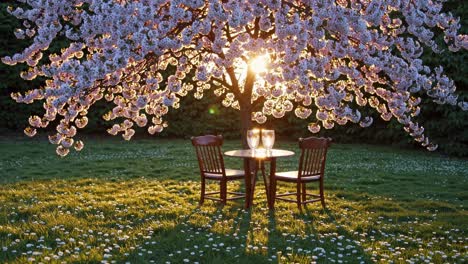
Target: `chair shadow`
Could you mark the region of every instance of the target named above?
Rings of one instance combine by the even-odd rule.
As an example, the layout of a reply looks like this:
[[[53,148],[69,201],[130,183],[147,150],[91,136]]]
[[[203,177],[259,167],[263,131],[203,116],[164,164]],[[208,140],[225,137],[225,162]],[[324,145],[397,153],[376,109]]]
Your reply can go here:
[[[331,257],[333,262],[339,261],[338,254],[339,250],[335,250],[335,255],[329,255],[330,251],[326,253],[326,258],[321,257],[315,258],[322,249],[330,247],[330,242],[322,238],[323,231],[317,227],[323,222],[336,226],[336,232],[338,236],[342,236],[344,241],[345,239],[355,240],[354,236],[348,230],[338,223],[335,213],[330,207],[322,208],[321,206],[319,202],[303,206],[302,213],[298,210],[293,213],[293,217],[304,222],[310,222],[305,227],[304,233],[309,236],[309,243],[291,244],[291,247],[301,248],[302,252],[306,252],[302,256],[288,257],[288,252],[287,248],[280,249],[277,241],[284,240],[284,231],[282,230],[282,226],[277,224],[277,220],[282,218],[278,214],[278,209],[269,212],[269,219],[268,227],[271,232],[269,234],[268,254],[269,256],[276,254],[279,261],[281,257],[285,258],[278,262],[290,262],[288,261],[295,262],[298,258],[303,260],[307,259],[308,262],[317,261],[317,263],[329,262]],[[357,251],[357,255],[362,257],[358,262],[363,261],[366,263],[372,262],[371,257],[361,245],[354,245]],[[317,219],[325,214],[326,218]],[[313,208],[317,206],[320,206],[319,210]],[[279,251],[283,254],[278,254]],[[323,243],[319,241],[324,241]]]
[[[246,244],[245,243],[249,238],[251,215],[251,211],[240,209],[239,204],[217,205],[213,203],[213,205],[206,204],[195,208],[188,214],[181,218],[179,224],[170,229],[163,230],[160,234],[160,238],[165,239],[164,245],[157,243],[158,246],[150,246],[147,252],[152,251],[153,255],[148,258],[143,258],[137,254],[140,253],[136,249],[130,252],[126,252],[127,256],[121,255],[117,261],[129,261],[139,263],[155,261],[156,263],[168,261],[172,263],[180,263],[185,262],[188,258],[191,262],[196,261],[203,263],[237,263],[236,259],[245,251]],[[226,221],[233,221],[235,229],[225,225]],[[202,222],[196,221],[197,217],[202,218],[209,220]],[[141,244],[148,242],[154,241],[154,237],[145,241],[141,241]],[[184,230],[183,235],[176,234]],[[257,263],[262,256],[258,256]],[[230,254],[233,252],[238,252],[235,254]]]
[[[55,212],[56,208],[55,204],[62,204],[64,200],[73,200],[84,207],[89,202],[101,204],[90,212],[67,216],[61,220],[76,223],[94,221],[93,214],[100,210],[105,211],[107,217],[116,220],[99,227],[115,233],[121,231],[132,239],[126,241],[113,241],[121,246],[121,250],[115,251],[109,261],[140,263],[153,261],[158,263],[163,262],[180,263],[186,259],[203,263],[237,263],[242,262],[267,263],[275,256],[274,262],[281,257],[287,258],[283,262],[311,262],[320,251],[319,247],[327,250],[327,258],[319,257],[318,262],[327,262],[329,257],[337,261],[337,255],[330,255],[331,251],[340,252],[335,239],[340,235],[345,240],[358,240],[352,230],[350,221],[346,221],[343,208],[348,206],[358,213],[351,200],[336,199],[336,191],[330,191],[331,198],[327,199],[328,209],[321,209],[320,203],[310,204],[303,208],[303,212],[299,213],[295,204],[281,202],[277,203],[275,211],[267,211],[264,193],[256,197],[256,202],[251,210],[245,210],[243,200],[229,202],[226,207],[212,201],[206,201],[204,206],[198,206],[198,189],[188,185],[178,188],[172,188],[183,183],[166,182],[154,180],[138,182],[132,181],[123,184],[94,179],[83,179],[78,181],[30,183],[29,188],[35,193],[44,192],[41,199],[52,205],[41,210]],[[101,241],[94,240],[88,245],[93,246],[94,258],[82,257],[85,261],[96,262],[105,255],[103,251],[97,251],[106,237],[101,237]],[[353,257],[362,256],[361,261],[372,262],[371,256],[360,245],[348,243],[358,252]],[[121,205],[105,210],[110,201],[120,198]],[[146,193],[152,194],[126,203],[121,201]],[[35,211],[24,211],[22,218],[34,218]],[[155,196],[165,194],[165,199],[149,199]],[[96,229],[101,222],[97,221],[89,228]],[[6,260],[19,261],[14,255]],[[129,193],[120,190],[124,189],[137,190]],[[172,201],[181,203],[172,208]],[[10,202],[19,203],[17,196]],[[59,234],[52,234],[50,238],[55,239]],[[14,186],[27,189],[24,184]],[[376,242],[380,239],[386,242],[385,238],[376,237]],[[248,246],[259,246],[259,251]],[[121,229],[129,222],[129,228]],[[70,225],[70,233],[76,227]],[[74,210],[73,206],[63,210]],[[267,250],[261,250],[261,246],[266,246]],[[128,213],[124,210],[133,207]],[[307,235],[306,239],[301,238]]]

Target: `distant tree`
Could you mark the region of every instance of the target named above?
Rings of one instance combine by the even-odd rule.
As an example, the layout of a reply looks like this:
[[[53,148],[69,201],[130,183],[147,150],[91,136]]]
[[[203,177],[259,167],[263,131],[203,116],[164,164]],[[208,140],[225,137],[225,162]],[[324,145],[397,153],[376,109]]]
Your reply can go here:
[[[195,88],[194,97],[201,99],[206,90],[214,90],[215,95],[223,97],[222,105],[240,110],[241,120],[241,134],[245,145],[245,133],[252,125],[252,121],[264,123],[270,115],[279,119],[292,110],[298,118],[306,119],[312,116],[308,129],[313,133],[349,122],[358,123],[364,128],[372,124],[372,117],[362,115],[358,109],[368,105],[377,110],[383,120],[397,119],[412,137],[430,150],[438,148],[424,134],[424,128],[412,119],[420,113],[421,96],[429,96],[435,103],[457,105],[468,110],[468,102],[458,102],[453,81],[444,74],[442,67],[428,68],[421,59],[424,46],[435,51],[468,49],[468,36],[458,34],[459,19],[441,11],[443,1],[431,0],[373,0],[367,1],[347,0],[287,1],[273,0],[227,1],[179,0],[139,1],[47,0],[24,1],[18,8],[10,8],[10,13],[23,21],[23,27],[16,30],[15,35],[20,39],[31,38],[33,43],[20,53],[2,58],[5,64],[26,63],[30,68],[21,74],[22,78],[31,80],[39,76],[47,78],[45,86],[23,94],[15,93],[11,95],[17,102],[30,103],[36,100],[44,100],[45,115],[31,116],[25,134],[34,137],[37,128],[46,127],[50,121],[58,119],[57,133],[49,136],[50,142],[58,144],[57,153],[62,156],[67,155],[71,147],[82,150],[83,142],[74,140],[77,130],[86,126],[88,109],[102,98],[114,104],[114,109],[102,117],[106,120],[117,120],[108,132],[113,135],[120,133],[128,141],[135,133],[133,126],[147,127],[150,134],[161,132],[167,124],[163,119],[170,107],[178,108],[180,98]],[[60,36],[67,38],[70,44],[58,54],[52,54],[43,58],[44,51]],[[439,45],[434,39],[434,31],[443,31],[446,46]]]

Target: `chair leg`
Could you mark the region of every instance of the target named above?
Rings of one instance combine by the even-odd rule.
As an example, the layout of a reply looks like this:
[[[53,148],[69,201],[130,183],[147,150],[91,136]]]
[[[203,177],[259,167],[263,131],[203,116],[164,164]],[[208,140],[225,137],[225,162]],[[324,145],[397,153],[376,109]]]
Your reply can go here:
[[[305,202],[307,198],[306,193],[306,184],[304,181],[302,184],[302,201]]]
[[[201,191],[199,204],[202,205],[204,203],[205,193],[205,178],[202,177],[201,182]]]
[[[299,211],[302,211],[301,202],[301,183],[299,182],[297,182],[296,187],[297,187],[296,190],[296,195],[297,203]]]
[[[323,180],[322,178],[319,183],[320,183],[320,195],[321,203],[324,210],[326,207],[324,195],[324,191]]]
[[[221,190],[220,191],[222,203],[224,205],[226,205],[227,197],[227,181],[223,180],[222,179],[220,183],[221,187],[220,185]]]
[[[270,187],[270,209],[274,209],[275,202],[276,198],[277,185],[277,181],[276,181],[275,177],[273,177],[271,178]]]

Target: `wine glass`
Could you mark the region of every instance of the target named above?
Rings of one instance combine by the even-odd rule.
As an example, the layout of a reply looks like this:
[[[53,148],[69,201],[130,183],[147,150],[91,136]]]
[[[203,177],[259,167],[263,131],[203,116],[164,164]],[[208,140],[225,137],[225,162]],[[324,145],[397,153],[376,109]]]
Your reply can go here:
[[[247,130],[247,142],[249,147],[253,152],[258,147],[260,139],[260,131],[257,129]]]
[[[270,151],[273,147],[275,139],[275,134],[274,130],[262,130],[262,143],[264,148],[268,151]]]

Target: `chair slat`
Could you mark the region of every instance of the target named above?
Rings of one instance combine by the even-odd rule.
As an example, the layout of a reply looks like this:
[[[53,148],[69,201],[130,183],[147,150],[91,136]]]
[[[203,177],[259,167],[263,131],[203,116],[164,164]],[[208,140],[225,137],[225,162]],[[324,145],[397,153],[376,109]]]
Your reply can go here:
[[[209,171],[212,172],[216,172],[216,162],[214,156],[213,158],[212,147],[210,146],[206,146],[205,149],[206,147],[207,157],[209,161],[210,159],[210,166]]]
[[[216,173],[221,174],[223,173],[224,163],[222,159],[222,154],[221,149],[222,141],[218,142],[214,140],[211,142],[204,138],[200,139],[201,138],[195,138],[201,140],[205,140],[202,142],[195,142],[193,143],[195,147],[197,156],[198,158],[200,167],[203,172],[210,173]]]
[[[213,163],[214,163],[212,159],[211,158],[209,151],[209,146],[202,146],[202,147],[204,151],[204,158],[206,161],[208,165],[205,169],[205,171],[210,172],[214,171],[213,170]]]
[[[300,176],[303,177],[313,175],[321,174],[323,170],[325,156],[328,145],[323,143],[320,139],[314,142],[309,139],[307,146],[301,146],[301,155],[299,167],[300,172]]]
[[[310,150],[314,153],[313,157],[314,158],[309,161],[310,163],[310,168],[308,172],[310,176],[311,175],[318,174],[320,171],[320,165],[321,149],[312,149],[314,150]]]
[[[201,157],[200,157],[203,164],[202,169],[204,171],[208,171],[211,165],[209,158],[208,160],[206,156],[206,151],[205,146],[200,146],[197,148],[199,148],[201,153]]]
[[[210,149],[210,153],[213,160],[213,171],[217,172],[221,172],[220,167],[220,161],[219,156],[218,147],[214,146],[211,146]]]
[[[220,146],[216,147],[216,151],[217,153],[216,157],[218,158],[218,163],[217,161],[218,166],[217,170],[219,171],[217,172],[222,172],[222,168],[224,165],[224,163],[222,159],[221,161],[222,155],[223,155],[220,147],[218,147]]]

